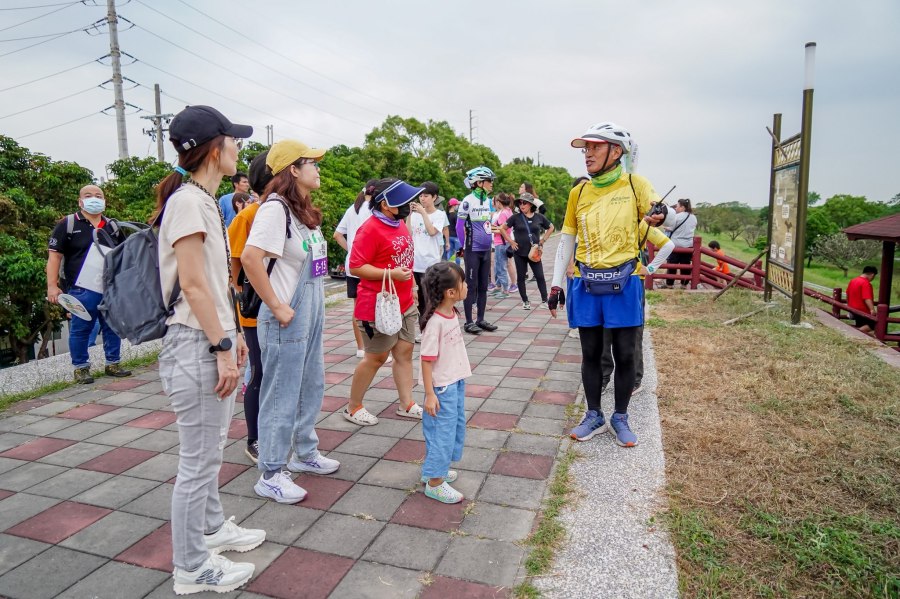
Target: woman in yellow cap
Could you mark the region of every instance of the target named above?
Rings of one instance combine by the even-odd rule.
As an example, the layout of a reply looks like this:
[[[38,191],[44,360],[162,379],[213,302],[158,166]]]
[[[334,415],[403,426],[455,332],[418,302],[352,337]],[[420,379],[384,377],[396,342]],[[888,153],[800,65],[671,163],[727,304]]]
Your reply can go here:
[[[328,271],[326,242],[320,229],[322,213],[311,201],[311,192],[320,186],[318,162],[326,151],[311,148],[297,141],[285,140],[272,145],[265,162],[274,176],[266,187],[241,259],[248,278],[264,304],[260,309],[257,325],[263,373],[258,420],[260,477],[253,490],[259,495],[283,503],[297,503],[306,497],[306,491],[292,481],[291,472],[330,474],[339,468],[340,462],[320,455],[314,425],[324,397],[324,361],[322,331],[324,323],[324,276]]]

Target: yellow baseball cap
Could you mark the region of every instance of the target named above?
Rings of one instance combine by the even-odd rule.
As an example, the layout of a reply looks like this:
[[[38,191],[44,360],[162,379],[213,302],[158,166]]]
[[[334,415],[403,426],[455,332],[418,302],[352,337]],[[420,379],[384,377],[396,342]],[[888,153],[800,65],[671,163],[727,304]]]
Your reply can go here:
[[[322,149],[311,148],[304,143],[294,140],[282,140],[273,144],[269,150],[266,160],[266,164],[271,170],[274,176],[301,158],[305,158],[318,160],[325,154],[326,150]]]

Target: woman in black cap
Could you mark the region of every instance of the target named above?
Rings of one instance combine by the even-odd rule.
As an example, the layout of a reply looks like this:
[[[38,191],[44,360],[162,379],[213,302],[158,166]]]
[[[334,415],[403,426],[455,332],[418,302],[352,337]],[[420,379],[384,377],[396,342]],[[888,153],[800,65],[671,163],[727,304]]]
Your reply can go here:
[[[175,593],[181,595],[210,590],[227,593],[247,583],[255,570],[252,563],[235,563],[219,555],[219,551],[249,551],[265,541],[265,531],[241,528],[225,518],[218,492],[218,476],[233,412],[240,367],[247,358],[247,349],[236,320],[234,297],[230,287],[230,261],[224,217],[213,194],[224,177],[236,173],[239,139],[251,136],[252,127],[233,124],[218,111],[206,106],[190,106],[178,114],[170,124],[170,138],[178,153],[178,167],[157,186],[157,220],[160,224],[159,241],[159,263],[163,298],[168,299],[177,283],[181,289],[168,325],[158,363],[162,384],[176,414],[180,442],[178,472],[172,496],[172,532]]]

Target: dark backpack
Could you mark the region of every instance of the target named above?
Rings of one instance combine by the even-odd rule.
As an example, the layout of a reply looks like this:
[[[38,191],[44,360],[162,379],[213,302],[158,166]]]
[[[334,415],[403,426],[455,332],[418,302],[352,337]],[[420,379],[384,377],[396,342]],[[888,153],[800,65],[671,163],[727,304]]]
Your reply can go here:
[[[118,223],[123,227],[135,230],[125,241],[107,252],[104,257],[104,267],[103,280],[105,289],[99,310],[107,323],[120,338],[125,338],[134,345],[164,337],[167,329],[166,321],[174,312],[174,306],[178,302],[181,289],[177,279],[167,302],[164,303],[159,269],[158,236],[153,227],[161,222],[162,212],[152,225],[144,228],[131,223]],[[94,243],[98,243],[98,235],[109,235],[102,229],[94,230]]]
[[[262,300],[250,282],[243,268],[241,268],[238,276],[238,280],[241,286],[241,291],[238,295],[239,310],[242,317],[249,319],[256,319],[262,304]],[[286,222],[286,238],[290,239],[292,235],[290,230],[291,220],[291,216],[287,204],[281,199],[277,197],[271,197],[265,201],[277,201],[282,204],[285,212]],[[267,275],[270,277],[276,262],[276,258],[271,258],[267,268]]]

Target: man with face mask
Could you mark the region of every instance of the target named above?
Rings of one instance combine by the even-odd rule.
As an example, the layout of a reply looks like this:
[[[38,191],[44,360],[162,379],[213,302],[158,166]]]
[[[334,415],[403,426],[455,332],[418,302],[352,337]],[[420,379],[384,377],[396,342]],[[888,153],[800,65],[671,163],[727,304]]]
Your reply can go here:
[[[69,215],[58,222],[52,233],[48,243],[49,257],[46,270],[47,280],[47,301],[58,304],[60,294],[64,291],[82,303],[91,317],[90,321],[73,316],[70,323],[69,345],[75,381],[84,384],[92,383],[88,350],[89,335],[99,319],[106,361],[105,374],[115,377],[126,377],[132,373],[119,366],[121,340],[111,329],[97,310],[103,296],[99,292],[79,286],[79,277],[87,260],[98,260],[97,251],[91,252],[94,229],[105,229],[116,245],[124,240],[124,236],[117,226],[102,215],[106,205],[103,191],[95,185],[86,185],[79,192],[79,211]],[[106,236],[100,236],[100,244],[107,245]]]

